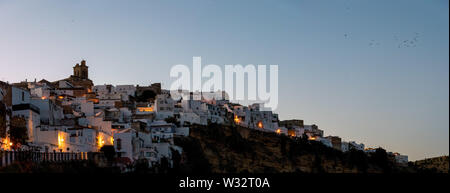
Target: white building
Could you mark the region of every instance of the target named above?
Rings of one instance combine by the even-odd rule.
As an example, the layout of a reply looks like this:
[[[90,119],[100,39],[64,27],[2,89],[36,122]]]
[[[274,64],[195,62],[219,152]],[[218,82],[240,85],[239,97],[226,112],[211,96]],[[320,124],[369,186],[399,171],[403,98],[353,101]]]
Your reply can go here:
[[[134,85],[116,85],[115,91],[121,95],[121,100],[123,101],[127,101],[129,100],[129,96],[135,96],[136,88]]]
[[[137,160],[139,157],[140,151],[142,147],[143,149],[143,141],[138,138],[137,136],[137,132],[133,129],[125,129],[125,130],[118,131],[120,132],[114,134],[114,144],[115,150],[118,154],[118,157],[126,157],[130,159],[132,161]]]
[[[349,150],[352,149],[364,151],[364,146],[365,148],[364,144],[361,143],[359,144],[354,141],[350,141],[349,143],[348,141]]]
[[[275,133],[279,134],[288,135],[288,129],[285,127],[280,127],[276,129],[275,132]]]
[[[152,140],[155,143],[159,143],[164,142],[173,143],[173,135],[175,131],[175,127],[172,123],[168,123],[164,121],[156,121],[152,123],[151,123],[149,128],[150,128]]]
[[[139,159],[144,159],[148,161],[150,167],[154,165],[155,164],[160,162],[157,150],[156,151],[156,147],[152,146],[153,147],[147,147],[141,148],[140,152]]]
[[[207,104],[208,114],[208,120],[212,123],[222,124],[226,121],[224,121],[224,117],[226,116],[226,110],[222,108],[218,105],[214,104]]]
[[[200,116],[192,112],[181,112],[179,113],[179,117],[178,119],[181,125],[187,125],[198,124],[202,124],[202,122]]]
[[[53,152],[51,151],[62,152],[72,151],[77,148],[71,147],[76,145],[74,144],[76,143],[71,144],[69,138],[70,134],[62,130],[59,130],[55,128],[44,127],[46,128],[42,128],[36,132],[36,140],[32,143],[35,145],[39,147],[40,147],[41,151],[46,152]]]
[[[134,85],[115,85],[117,86],[109,85],[98,85],[94,86],[93,91],[97,94],[99,99],[102,100],[126,101],[130,100],[129,99],[129,96],[135,96],[136,88]]]
[[[346,152],[349,151],[349,143],[348,142],[344,142],[344,140],[341,144],[341,150],[342,152]]]
[[[51,88],[47,86],[35,86],[32,88],[30,88],[30,94],[33,96],[45,99],[50,97],[50,93],[51,93],[49,89]]]
[[[54,125],[59,125],[61,121],[64,117],[63,110],[63,108],[55,103],[54,101],[47,98],[32,98],[30,102],[35,106],[39,108],[40,112],[40,118],[41,124]]]
[[[12,90],[12,116],[19,116],[25,118],[28,136],[28,141],[31,142],[34,140],[34,136],[36,135],[36,132],[40,126],[40,109],[31,103],[30,94],[31,93],[27,90],[13,86],[11,90]]]
[[[333,146],[330,139],[328,138],[319,137],[317,138],[318,140],[319,141],[326,146],[332,148]]]
[[[169,117],[173,117],[174,115],[174,106],[175,102],[174,101],[169,95],[165,94],[159,94],[161,95],[157,95],[155,101],[155,106],[154,111],[156,112],[156,116],[158,120],[159,119],[163,120]]]
[[[189,127],[178,127],[174,129],[176,130],[175,131],[174,135],[182,136],[186,137],[189,136]]]
[[[408,156],[406,155],[402,155],[399,153],[393,153],[396,163],[403,165],[407,165],[408,163]]]
[[[30,93],[29,91],[18,87],[12,86],[11,89],[12,98],[11,96],[12,103],[10,104],[14,105],[23,104],[29,104],[30,102]]]

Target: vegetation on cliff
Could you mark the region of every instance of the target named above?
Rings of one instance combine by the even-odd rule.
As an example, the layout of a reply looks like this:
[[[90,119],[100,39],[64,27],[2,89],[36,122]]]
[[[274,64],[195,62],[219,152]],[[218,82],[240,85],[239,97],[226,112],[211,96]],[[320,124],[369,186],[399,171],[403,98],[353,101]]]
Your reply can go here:
[[[414,169],[423,173],[449,173],[449,156],[439,156],[441,157],[437,157],[420,160],[414,162],[410,162],[410,167],[414,168]]]

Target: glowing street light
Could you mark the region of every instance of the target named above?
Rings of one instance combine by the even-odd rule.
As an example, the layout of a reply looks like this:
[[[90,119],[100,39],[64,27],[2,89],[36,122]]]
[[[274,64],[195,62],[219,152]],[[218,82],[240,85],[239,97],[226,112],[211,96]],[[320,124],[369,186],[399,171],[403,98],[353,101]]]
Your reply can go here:
[[[61,147],[62,147],[64,143],[64,139],[62,135],[60,134],[58,134],[58,146]]]
[[[237,115],[236,114],[234,120],[236,124],[239,124],[241,120],[239,119]]]
[[[103,136],[99,135],[101,136],[98,136],[98,146],[99,148],[104,147],[102,146],[106,143],[105,142],[103,138]]]
[[[260,128],[263,128],[263,124],[260,120],[257,125],[259,129]]]
[[[2,141],[4,142],[0,142],[5,145],[3,146],[7,149],[10,149],[13,144],[10,140],[9,142],[9,139],[6,138]]]

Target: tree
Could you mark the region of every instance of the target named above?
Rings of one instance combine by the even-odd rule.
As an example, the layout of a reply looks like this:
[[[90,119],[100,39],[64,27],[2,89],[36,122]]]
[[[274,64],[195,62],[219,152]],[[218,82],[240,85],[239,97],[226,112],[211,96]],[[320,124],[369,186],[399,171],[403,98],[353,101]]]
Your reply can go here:
[[[151,101],[156,98],[156,93],[154,91],[150,90],[146,90],[144,91],[138,96],[136,96],[137,103],[138,102],[147,102]]]
[[[6,112],[6,107],[4,103],[0,101],[0,138],[5,138],[6,136],[6,128],[7,124],[6,117],[7,113]]]
[[[159,167],[161,173],[167,173],[170,167],[169,159],[166,157],[162,157],[160,161],[161,162],[160,167],[160,169]]]
[[[105,145],[99,150],[102,152],[103,152],[106,158],[109,162],[112,162],[116,153],[114,147],[115,146],[109,145]]]
[[[364,172],[364,173],[367,172],[368,164],[367,156],[364,152],[360,150],[356,150],[352,148],[347,152],[349,163],[357,167],[359,171]]]
[[[134,172],[139,173],[146,173],[150,172],[150,167],[147,160],[143,159],[138,159],[140,160],[136,160],[133,165],[134,171]]]
[[[308,142],[308,138],[309,138],[307,134],[305,133],[303,133],[301,138],[301,142],[303,143],[307,143]]]
[[[180,171],[181,160],[181,155],[178,151],[171,148],[172,155],[173,167],[172,171],[176,173]]]
[[[164,120],[168,123],[172,123],[176,125],[176,126],[180,126],[180,122],[178,121],[177,120],[175,117],[169,117]]]
[[[281,135],[280,138],[280,151],[283,156],[285,156],[287,152],[286,147],[286,142],[287,140],[285,136]]]
[[[383,148],[379,147],[381,148],[377,148],[374,153],[373,153],[371,157],[373,162],[379,166],[387,173],[391,172],[391,167],[387,152]]]
[[[17,148],[20,145],[26,144],[26,142],[28,139],[28,130],[26,124],[26,120],[24,117],[18,116],[13,116],[11,119],[11,126],[9,132],[10,137],[11,141],[13,144],[13,148]]]

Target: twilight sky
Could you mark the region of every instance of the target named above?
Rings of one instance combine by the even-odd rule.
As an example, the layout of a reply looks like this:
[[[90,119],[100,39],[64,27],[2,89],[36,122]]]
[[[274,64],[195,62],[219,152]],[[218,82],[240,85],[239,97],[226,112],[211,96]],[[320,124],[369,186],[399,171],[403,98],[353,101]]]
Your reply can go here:
[[[305,124],[316,124],[325,131],[325,135],[338,135],[347,141],[354,140],[365,143],[369,147],[382,147],[388,150],[409,155],[410,160],[449,154],[449,5],[447,0],[413,0],[379,1],[356,0],[324,1],[216,1],[212,0],[190,1],[83,1],[79,0],[69,1],[11,1],[0,0],[0,80],[14,82],[44,78],[51,81],[64,78],[72,74],[72,65],[86,58],[90,71],[90,78],[97,84],[146,84],[163,81],[163,87],[170,87],[169,71],[173,65],[184,64],[192,66],[192,56],[201,56],[204,64],[252,64],[279,65],[279,105],[277,111],[282,119],[296,118],[305,120]]]

